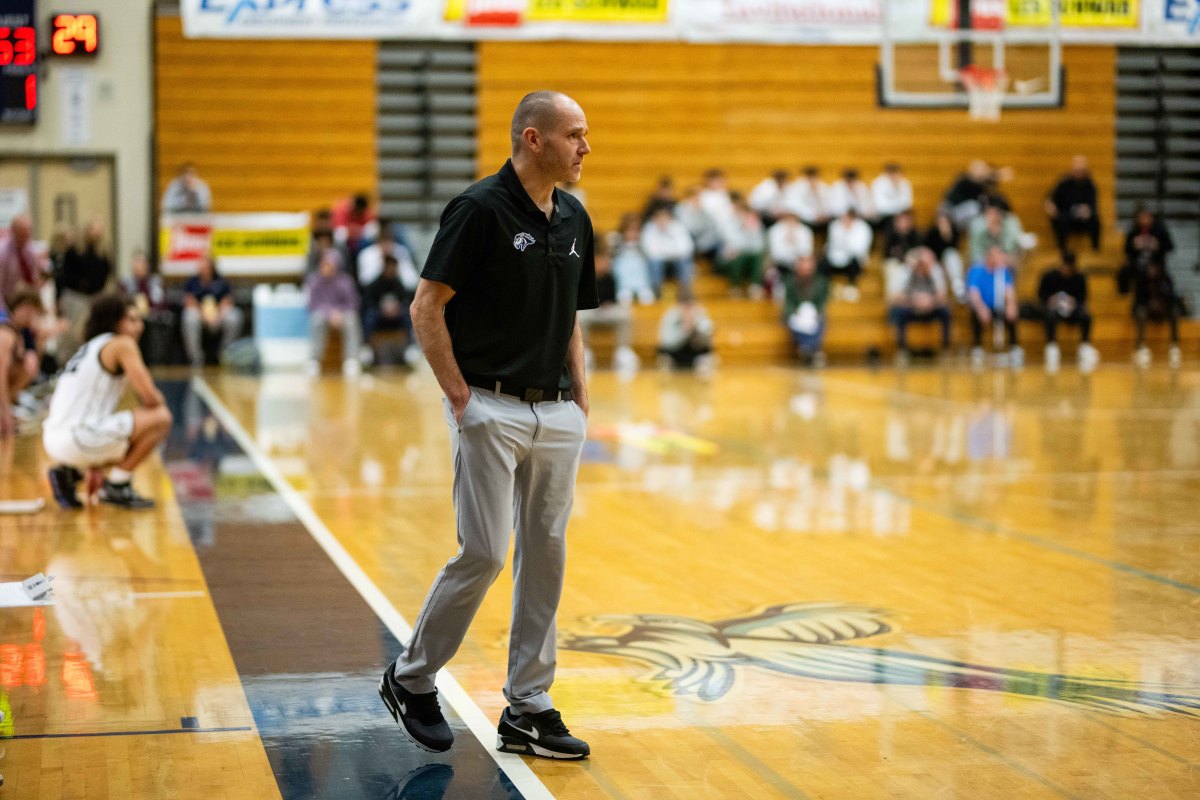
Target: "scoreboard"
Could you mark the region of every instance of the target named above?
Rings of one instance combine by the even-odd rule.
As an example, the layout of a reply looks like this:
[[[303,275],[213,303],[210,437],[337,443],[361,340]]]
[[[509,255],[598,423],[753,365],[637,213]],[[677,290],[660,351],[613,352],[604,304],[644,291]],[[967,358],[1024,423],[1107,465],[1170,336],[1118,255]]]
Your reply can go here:
[[[38,101],[38,68],[37,35],[35,24],[35,0],[5,0],[0,5],[0,124],[31,124],[36,121]]]

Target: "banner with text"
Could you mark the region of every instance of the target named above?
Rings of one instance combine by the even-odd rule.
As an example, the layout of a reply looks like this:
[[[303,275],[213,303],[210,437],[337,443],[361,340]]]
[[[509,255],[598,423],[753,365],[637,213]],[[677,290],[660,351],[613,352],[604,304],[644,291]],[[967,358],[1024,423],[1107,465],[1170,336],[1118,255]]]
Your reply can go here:
[[[216,259],[218,271],[227,276],[272,276],[301,274],[305,271],[310,243],[309,216],[305,213],[251,213],[247,214],[169,215],[162,217],[160,225],[160,251],[162,255],[162,274],[169,276],[189,276],[195,273],[201,261],[210,254]]]

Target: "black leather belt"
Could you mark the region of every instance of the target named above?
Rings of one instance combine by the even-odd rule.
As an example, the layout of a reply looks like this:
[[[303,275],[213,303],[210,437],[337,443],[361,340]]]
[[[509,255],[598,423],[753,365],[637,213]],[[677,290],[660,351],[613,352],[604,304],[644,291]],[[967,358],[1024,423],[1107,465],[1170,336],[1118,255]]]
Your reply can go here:
[[[473,376],[469,377],[464,376],[468,385],[490,392],[514,397],[524,402],[562,401],[573,399],[570,389],[525,387],[498,380],[489,380]]]

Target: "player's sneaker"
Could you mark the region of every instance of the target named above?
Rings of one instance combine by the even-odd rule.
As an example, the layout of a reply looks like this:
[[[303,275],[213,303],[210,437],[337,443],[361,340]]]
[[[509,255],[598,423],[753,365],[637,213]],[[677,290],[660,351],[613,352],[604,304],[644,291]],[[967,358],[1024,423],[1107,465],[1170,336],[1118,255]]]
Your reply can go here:
[[[440,753],[449,750],[453,743],[453,734],[440,709],[436,691],[421,694],[409,692],[394,679],[394,661],[386,669],[379,686],[379,693],[385,705],[410,740],[419,747],[430,752]]]
[[[513,715],[510,708],[506,708],[502,714],[498,727],[497,749],[501,751],[564,760],[576,760],[588,757],[590,749],[587,743],[571,735],[557,710],[551,709],[533,714]]]
[[[1137,367],[1144,368],[1149,367],[1152,361],[1152,357],[1150,349],[1143,345],[1135,351],[1133,359],[1134,363]]]
[[[1054,372],[1059,368],[1061,360],[1061,352],[1059,346],[1055,343],[1046,343],[1044,353],[1044,361],[1045,369],[1049,372]],[[1080,359],[1082,362],[1082,355]]]
[[[1168,352],[1168,366],[1173,369],[1179,368],[1182,364],[1182,355],[1180,347],[1177,345],[1172,345]]]
[[[1019,369],[1023,367],[1024,361],[1024,350],[1019,346],[1013,346],[1008,353],[1008,365],[1013,369]]]
[[[99,502],[133,510],[153,509],[156,502],[138,494],[129,483],[116,484],[106,478],[99,493]]]
[[[83,504],[78,498],[76,492],[76,486],[83,476],[78,470],[66,465],[51,467],[48,474],[54,498],[63,509],[83,509]]]

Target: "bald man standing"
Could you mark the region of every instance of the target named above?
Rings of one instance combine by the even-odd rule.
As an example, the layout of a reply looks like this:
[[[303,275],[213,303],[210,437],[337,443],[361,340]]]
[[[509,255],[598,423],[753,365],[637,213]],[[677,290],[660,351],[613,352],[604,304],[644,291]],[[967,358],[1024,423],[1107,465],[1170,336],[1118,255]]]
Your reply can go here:
[[[498,725],[498,750],[559,759],[583,759],[591,753],[586,742],[570,735],[549,695],[556,664],[556,618],[565,568],[565,535],[588,414],[582,337],[575,312],[597,307],[592,224],[581,204],[554,184],[578,181],[589,148],[585,115],[575,100],[555,92],[534,92],[521,100],[511,122],[512,157],[499,172],[471,186],[447,205],[410,310],[415,333],[443,391],[454,465],[453,493],[459,550],[434,580],[404,653],[386,670],[380,684],[380,696],[410,739],[427,750],[441,753],[451,747],[454,737],[439,708],[434,676],[456,652],[487,591],[504,566],[511,533],[515,530],[514,585],[505,708]]]

